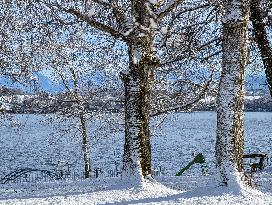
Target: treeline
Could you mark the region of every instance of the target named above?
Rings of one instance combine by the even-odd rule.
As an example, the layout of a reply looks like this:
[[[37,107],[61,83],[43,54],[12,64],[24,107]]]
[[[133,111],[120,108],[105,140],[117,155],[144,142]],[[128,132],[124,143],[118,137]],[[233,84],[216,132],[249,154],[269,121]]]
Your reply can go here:
[[[65,114],[70,112],[74,107],[76,103],[74,99],[69,94],[65,93],[50,94],[46,92],[39,92],[31,94],[16,89],[0,88],[0,108],[3,112],[15,114],[42,114],[61,113]],[[104,111],[117,112],[122,109],[123,109],[122,100],[117,97],[113,94],[109,96],[107,93],[98,96],[93,93],[86,93],[82,96],[83,100],[83,106],[85,111],[97,111],[103,109]]]
[[[73,99],[71,99],[67,93],[50,94],[45,92],[41,92],[34,94],[27,94],[22,91],[13,89],[1,88],[0,91],[1,94],[0,105],[1,110],[8,113],[21,114],[46,114],[62,112],[64,113],[68,113],[71,108],[72,110],[75,103]],[[125,108],[123,96],[119,96],[113,92],[109,93],[104,93],[104,95],[97,96],[93,94],[89,93],[84,95],[83,106],[85,111],[90,112],[96,111],[115,112],[123,112]],[[272,112],[272,101],[270,97],[266,95],[261,95],[259,96],[246,96],[245,101],[245,111],[252,112]],[[212,98],[212,100],[202,100],[191,110],[200,111],[216,111],[216,105],[215,98]],[[159,107],[171,107],[171,104],[182,103],[180,102],[168,102],[164,101],[164,104],[156,99],[152,100],[153,107],[161,106]]]
[[[269,96],[263,95],[265,96],[256,96],[258,97],[248,96],[246,97],[244,107],[244,111],[249,112],[272,112],[272,100]],[[207,102],[203,102],[195,109],[198,111],[216,111],[216,104],[215,99],[214,101],[206,103]]]

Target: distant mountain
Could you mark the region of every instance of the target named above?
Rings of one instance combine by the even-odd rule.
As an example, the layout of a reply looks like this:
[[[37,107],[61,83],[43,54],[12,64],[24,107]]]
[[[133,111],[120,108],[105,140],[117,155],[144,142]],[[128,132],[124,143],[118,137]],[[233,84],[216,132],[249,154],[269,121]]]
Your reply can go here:
[[[37,80],[37,85],[38,89],[42,91],[46,91],[52,93],[54,93],[64,91],[64,87],[61,83],[61,82],[54,81],[54,80],[50,78],[45,75],[38,72],[34,74],[34,76]]]
[[[20,83],[17,81],[11,78],[7,77],[0,77],[0,86],[3,87],[10,89],[18,89],[26,92],[30,92],[31,90],[30,86],[24,85],[24,83]]]
[[[36,80],[31,82],[30,84],[23,84],[16,82],[15,82],[9,78],[1,77],[0,78],[0,87],[4,87],[16,89],[19,89],[26,92],[34,92],[35,90],[46,91],[52,93],[61,92],[65,90],[65,88],[62,83],[63,82],[58,82],[52,79],[46,75],[39,72],[35,72],[33,75]],[[249,74],[246,77],[245,87],[246,85],[246,91],[251,92],[259,92],[268,93],[268,87],[266,81],[265,75],[261,74],[257,75]],[[84,76],[78,81],[83,82],[85,82],[87,86],[91,89],[100,87],[106,80],[109,76],[105,76],[102,72],[99,72],[95,73],[91,74],[93,75]],[[72,86],[72,81],[68,83]],[[117,77],[116,80],[118,79]]]
[[[47,75],[40,72],[37,72],[33,73],[33,78],[34,79],[27,83],[19,82],[15,81],[10,78],[6,77],[0,77],[0,87],[4,87],[14,89],[19,89],[25,92],[33,92],[37,90],[41,91],[45,91],[51,93],[61,92],[65,91],[66,88],[60,80],[58,81],[51,78]],[[96,72],[89,75],[83,76],[79,79],[79,84],[82,85],[83,83],[91,89],[92,88],[97,88],[101,87],[106,80],[107,76],[102,72]],[[73,88],[73,84],[72,80],[68,80],[69,87]]]
[[[64,87],[59,83],[53,81],[53,80],[46,76],[38,72],[37,72],[33,74],[33,80],[32,80],[28,82],[23,82],[17,81],[8,77],[0,77],[0,86],[3,87],[15,89],[19,89],[25,92],[33,92],[37,90],[50,92],[52,93],[59,92],[64,90]]]

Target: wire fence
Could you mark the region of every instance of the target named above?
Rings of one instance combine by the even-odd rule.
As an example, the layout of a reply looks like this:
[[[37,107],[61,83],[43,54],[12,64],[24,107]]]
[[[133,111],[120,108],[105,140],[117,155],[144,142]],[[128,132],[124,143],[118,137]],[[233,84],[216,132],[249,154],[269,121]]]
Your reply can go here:
[[[6,184],[13,183],[17,184],[22,183],[50,182],[62,180],[83,180],[85,175],[79,171],[75,171],[77,166],[76,164],[72,164],[67,161],[58,161],[58,163],[49,165],[48,170],[44,169],[21,168],[12,171],[8,174],[1,178],[0,179],[0,184]],[[115,162],[115,167],[112,169],[104,169],[97,167],[93,168],[90,172],[90,178],[121,177],[121,168],[119,164]],[[165,167],[160,166],[153,169],[151,173],[152,176],[158,177],[162,176],[166,176],[166,171]],[[259,159],[249,158],[250,159],[245,159],[244,163],[245,173],[247,169],[251,169],[251,165],[260,163]],[[264,156],[268,157],[263,160],[264,166],[270,167],[272,164],[272,157]],[[1,172],[0,175],[1,177]]]
[[[27,168],[18,169],[10,173],[4,177],[0,179],[0,184],[8,184],[13,183],[11,184],[27,183],[50,182],[52,182],[62,180],[83,180],[84,178],[84,173],[75,172],[71,171],[71,167],[68,168],[70,169],[59,169],[51,171]],[[121,170],[117,169],[106,170],[104,171],[100,168],[96,168],[90,171],[90,178],[94,178],[115,177],[120,177],[121,175]],[[152,170],[152,176],[163,176],[165,168],[160,167],[157,169]]]

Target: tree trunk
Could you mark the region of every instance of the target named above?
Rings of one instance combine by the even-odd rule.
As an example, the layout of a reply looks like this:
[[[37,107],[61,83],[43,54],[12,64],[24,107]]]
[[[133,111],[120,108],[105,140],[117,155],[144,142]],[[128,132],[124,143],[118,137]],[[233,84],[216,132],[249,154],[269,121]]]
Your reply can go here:
[[[81,131],[82,137],[82,149],[83,153],[84,167],[84,178],[89,178],[90,176],[90,172],[89,155],[89,136],[88,138],[86,119],[84,115],[84,113],[80,112],[79,116],[80,120]]]
[[[226,9],[226,11],[223,22],[223,48],[222,71],[220,80],[218,97],[217,102],[217,125],[216,148],[216,164],[219,172],[220,180],[223,184],[227,185],[231,184],[232,178],[237,172],[242,172],[243,168],[242,162],[244,137],[243,136],[244,132],[243,127],[244,88],[244,73],[247,60],[247,36],[248,18],[249,14],[248,10],[247,1],[241,1],[240,4],[234,0],[229,0]]]
[[[266,78],[268,85],[270,93],[271,98],[272,96],[272,51],[269,42],[263,19],[262,14],[260,7],[260,0],[252,0],[250,10],[251,8],[251,19],[252,21],[255,38],[255,40],[261,53],[261,55],[264,67],[265,68]]]
[[[139,40],[140,43],[131,44],[129,47],[129,55],[130,61],[128,74],[123,75],[123,79],[125,87],[125,140],[123,162],[123,171],[122,176],[129,177],[134,177],[137,179],[142,179],[142,176],[151,175],[151,155],[150,132],[149,126],[150,116],[150,102],[151,90],[153,79],[153,74],[154,70],[158,64],[157,60],[152,56],[151,41],[149,38]],[[143,54],[137,63],[134,56],[139,54]]]
[[[125,139],[123,161],[123,170],[122,177],[128,177],[130,181],[134,181],[132,178],[136,179],[136,183],[140,181],[145,176],[151,174],[151,155],[150,132],[149,124],[150,118],[150,103],[151,89],[153,81],[153,75],[155,68],[159,65],[159,61],[154,56],[152,46],[153,36],[153,28],[156,17],[152,13],[151,5],[148,1],[142,0],[131,1],[132,14],[134,18],[134,23],[133,28],[127,39],[129,62],[129,69],[127,74],[123,75],[123,79],[125,88]]]
[[[90,177],[90,160],[89,141],[89,137],[88,135],[86,117],[84,113],[84,106],[82,102],[80,95],[79,97],[79,93],[78,78],[76,72],[72,69],[70,69],[73,79],[74,88],[74,92],[73,94],[77,104],[79,112],[80,128],[81,129],[82,143],[83,158],[84,164],[84,177],[85,179]]]

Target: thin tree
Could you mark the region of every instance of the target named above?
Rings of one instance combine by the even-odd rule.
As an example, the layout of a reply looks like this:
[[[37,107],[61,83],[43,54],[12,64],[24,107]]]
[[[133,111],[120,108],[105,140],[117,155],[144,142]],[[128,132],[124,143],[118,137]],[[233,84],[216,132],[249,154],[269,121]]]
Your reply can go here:
[[[70,74],[72,77],[72,89],[70,89],[69,83],[62,74],[63,73],[59,72],[60,77],[62,78],[62,81],[65,86],[68,99],[67,100],[73,105],[75,104],[70,111],[70,113],[66,113],[78,118],[79,120],[79,125],[80,131],[82,138],[82,150],[83,154],[84,172],[84,178],[89,178],[90,176],[90,142],[87,125],[87,115],[86,106],[84,106],[85,102],[85,101],[80,94],[79,81],[77,72],[72,67],[68,65],[69,67]]]
[[[96,63],[87,57],[90,53],[91,48],[93,53],[99,52],[102,53],[100,49],[94,45],[84,46],[81,38],[73,36],[73,38],[69,39],[71,45],[61,44],[57,46],[56,39],[51,39],[47,44],[45,55],[41,56],[46,63],[47,69],[51,71],[51,77],[56,79],[63,86],[65,91],[60,99],[58,97],[58,104],[60,104],[56,113],[65,119],[68,118],[73,119],[72,121],[79,125],[76,130],[80,132],[83,157],[84,178],[90,178],[90,139],[88,125],[88,121],[95,118],[103,111],[103,107],[97,108],[99,106],[95,104],[95,99],[100,99],[98,92],[94,90],[86,91],[91,88],[89,84],[90,78],[94,78],[95,72],[103,72],[102,68],[105,64],[107,59],[104,59],[105,62]],[[103,92],[103,86],[101,85],[99,93]],[[94,106],[98,109],[90,109],[91,106]],[[91,136],[95,136],[93,132]]]

